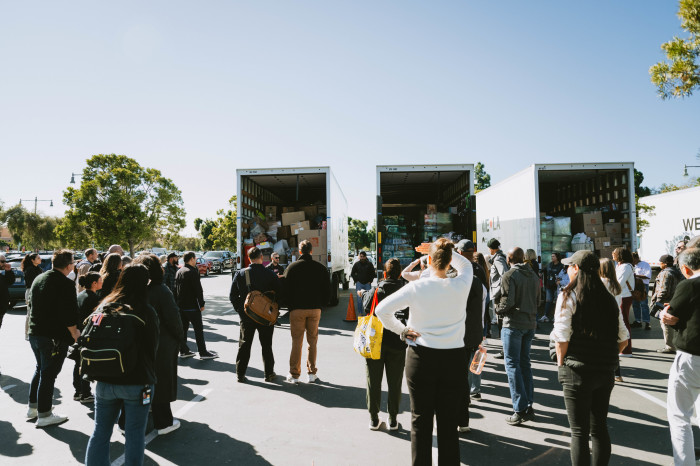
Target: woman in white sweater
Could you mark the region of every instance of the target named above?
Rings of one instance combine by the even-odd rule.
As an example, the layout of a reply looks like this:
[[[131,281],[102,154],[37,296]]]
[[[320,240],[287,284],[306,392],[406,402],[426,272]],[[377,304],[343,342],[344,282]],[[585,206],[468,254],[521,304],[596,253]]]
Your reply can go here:
[[[617,279],[615,265],[612,259],[604,258],[600,260],[599,275],[606,288],[615,298],[617,306],[621,309],[622,300],[621,295],[622,290],[620,284]],[[623,382],[620,366],[618,357],[618,363],[615,372],[615,382]],[[625,320],[621,317],[623,324]],[[620,312],[620,316],[622,316],[621,311]]]
[[[632,254],[628,249],[620,247],[615,249],[612,254],[613,261],[617,262],[616,273],[618,281],[622,289],[621,294],[621,311],[627,329],[630,335],[628,344],[620,355],[622,357],[631,357],[632,353],[632,349],[631,332],[629,320],[629,314],[633,301],[632,295],[635,285],[634,269],[632,264],[633,260]]]
[[[410,283],[382,301],[376,308],[376,314],[387,329],[401,336],[409,345],[406,358],[406,373],[412,412],[412,429],[411,433],[412,463],[416,465],[430,465],[432,460],[432,443],[433,417],[437,416],[439,464],[459,464],[458,414],[460,403],[460,398],[466,389],[467,375],[464,369],[468,364],[464,341],[466,305],[473,278],[473,269],[471,263],[460,255],[452,253],[454,244],[445,239],[441,239],[430,246],[430,276]],[[406,326],[394,316],[396,312],[409,306],[411,311]],[[447,279],[446,273],[450,265],[459,273],[455,279]]]

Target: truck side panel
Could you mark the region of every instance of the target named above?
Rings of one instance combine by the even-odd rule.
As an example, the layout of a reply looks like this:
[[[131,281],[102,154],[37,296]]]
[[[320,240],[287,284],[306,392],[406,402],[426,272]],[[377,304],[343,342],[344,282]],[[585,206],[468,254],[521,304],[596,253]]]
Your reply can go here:
[[[328,236],[328,251],[331,255],[331,261],[328,265],[333,272],[343,271],[349,267],[348,256],[348,208],[347,201],[334,175],[329,170],[327,184],[329,187],[328,202],[328,216],[327,220]]]

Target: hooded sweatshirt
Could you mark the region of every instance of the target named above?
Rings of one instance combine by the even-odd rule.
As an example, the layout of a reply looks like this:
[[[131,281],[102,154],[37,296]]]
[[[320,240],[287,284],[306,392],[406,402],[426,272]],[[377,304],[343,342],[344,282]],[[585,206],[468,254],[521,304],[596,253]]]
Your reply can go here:
[[[496,312],[503,317],[503,327],[525,330],[535,329],[537,325],[536,319],[538,304],[540,300],[540,293],[539,278],[530,265],[525,263],[513,265],[503,276],[501,286],[502,298]]]

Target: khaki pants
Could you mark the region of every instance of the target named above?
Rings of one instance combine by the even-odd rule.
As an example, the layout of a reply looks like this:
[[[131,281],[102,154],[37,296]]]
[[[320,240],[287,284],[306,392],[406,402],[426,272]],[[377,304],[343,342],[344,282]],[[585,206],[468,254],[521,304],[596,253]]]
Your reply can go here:
[[[661,323],[662,330],[663,332],[664,340],[666,348],[668,348],[673,350],[677,349],[673,346],[672,341],[672,337],[667,326],[665,324]]]
[[[290,357],[290,374],[295,378],[299,378],[301,374],[301,363],[303,339],[305,331],[308,345],[307,368],[308,374],[317,374],[317,369],[316,365],[317,353],[318,330],[321,314],[321,309],[295,309],[290,312],[290,328],[292,339],[292,345]]]

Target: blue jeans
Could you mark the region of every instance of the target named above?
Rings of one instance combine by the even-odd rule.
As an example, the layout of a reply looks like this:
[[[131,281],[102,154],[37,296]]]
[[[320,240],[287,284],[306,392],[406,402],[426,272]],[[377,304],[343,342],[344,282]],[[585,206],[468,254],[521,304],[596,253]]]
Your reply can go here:
[[[648,303],[648,295],[649,287],[648,283],[645,287],[645,298],[641,301],[633,301],[632,305],[635,318],[635,321],[639,322],[650,323],[650,311]]]
[[[544,315],[551,319],[553,315],[553,308],[556,302],[558,295],[558,289],[553,289],[545,288],[545,295],[546,297],[545,302],[545,306]]]
[[[37,409],[40,417],[48,416],[51,412],[55,381],[57,376],[60,372],[66,357],[68,346],[66,343],[56,341],[48,337],[29,335],[29,341],[36,360],[36,367],[34,375],[30,384],[29,397],[29,407]]]
[[[85,462],[87,466],[107,466],[111,464],[109,452],[110,438],[122,407],[126,413],[125,436],[125,465],[142,465],[144,460],[145,440],[145,434],[150,404],[142,404],[142,391],[145,385],[116,385],[97,381],[95,395],[95,429],[88,443]],[[153,395],[154,386],[150,385]]]
[[[354,298],[356,310],[356,314],[358,317],[364,315],[364,312],[362,304],[362,298],[358,297],[356,292]],[[369,291],[371,288],[371,283],[363,284],[364,283],[355,282],[355,291],[364,290]]]
[[[505,357],[505,367],[508,379],[513,407],[514,411],[521,413],[527,410],[527,408],[533,404],[534,390],[533,378],[530,360],[530,354],[531,344],[534,337],[534,330],[526,330],[504,327],[502,330],[503,349]]]
[[[471,395],[479,394],[481,391],[481,374],[474,374],[467,368],[468,377],[468,381]],[[473,350],[468,350],[469,357],[468,361],[470,365],[473,359],[475,354],[478,347]]]

